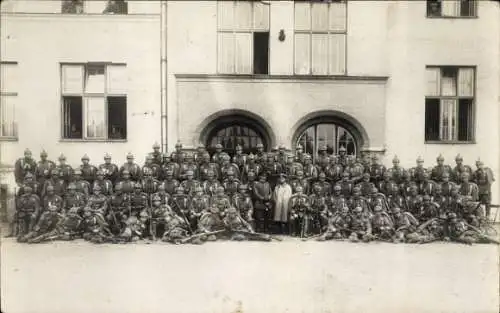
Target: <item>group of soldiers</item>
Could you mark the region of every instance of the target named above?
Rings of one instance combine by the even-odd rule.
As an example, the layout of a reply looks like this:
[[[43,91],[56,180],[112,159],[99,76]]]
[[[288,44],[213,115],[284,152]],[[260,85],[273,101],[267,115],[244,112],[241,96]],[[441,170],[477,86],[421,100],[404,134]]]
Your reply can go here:
[[[468,243],[496,241],[485,232],[489,225],[491,186],[494,181],[493,173],[480,160],[476,161],[476,170],[464,164],[461,155],[456,156],[454,168],[445,164],[443,156],[437,156],[437,165],[427,168],[420,156],[416,161],[416,166],[408,169],[402,168],[396,155],[392,161],[392,167],[386,168],[375,155],[350,156],[342,146],[337,155],[328,155],[326,147],[320,147],[318,154],[314,159],[298,144],[293,155],[282,145],[266,153],[262,144],[257,145],[255,153],[245,154],[239,144],[231,157],[219,143],[211,155],[201,144],[194,153],[185,151],[180,142],[171,154],[162,153],[158,144],[153,144],[153,151],[147,155],[144,163],[141,167],[130,152],[126,157],[127,161],[120,167],[113,163],[110,154],[104,155],[104,163],[94,167],[87,155],[82,156],[80,166],[73,168],[67,164],[65,156],[61,154],[57,164],[49,160],[46,151],[41,152],[39,161],[34,160],[28,148],[15,165],[15,178],[19,188],[16,194],[16,213],[11,228],[11,234],[21,242],[35,243],[52,240],[68,240],[80,238],[94,242],[128,242],[140,240],[160,240],[173,243],[200,243],[220,239],[243,240],[281,240],[269,233],[285,234],[322,241],[332,239],[358,241],[378,240],[396,242],[423,243],[441,240]]]

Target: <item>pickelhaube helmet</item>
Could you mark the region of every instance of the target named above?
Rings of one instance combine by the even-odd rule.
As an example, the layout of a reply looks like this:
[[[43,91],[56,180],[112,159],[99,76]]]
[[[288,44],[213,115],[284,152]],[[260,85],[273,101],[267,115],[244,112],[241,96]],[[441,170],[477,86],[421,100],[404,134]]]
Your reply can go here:
[[[258,143],[256,146],[256,148],[264,148],[263,144],[262,143]]]
[[[155,142],[152,147],[154,149],[159,149],[160,147],[161,146],[157,143],[159,142]]]
[[[155,201],[161,201],[161,197],[158,195],[154,195],[152,200]]]
[[[134,155],[130,152],[129,152],[126,157],[128,159],[134,159]]]
[[[182,143],[179,141],[177,141],[176,145],[175,143],[175,148],[182,148]]]
[[[342,146],[339,148],[339,152],[346,152],[347,151],[345,147],[346,146]]]
[[[395,155],[392,161],[392,163],[400,163],[400,161],[398,157],[396,156],[398,155]]]
[[[111,159],[111,155],[109,153],[105,153],[104,157],[104,161],[105,160]]]
[[[69,189],[67,190],[76,190],[76,185],[74,183],[70,183],[67,188]]]
[[[250,160],[254,160],[255,159],[255,155],[252,153],[251,152],[248,156],[249,161]]]
[[[380,205],[376,205],[374,208],[374,212],[381,212],[382,211],[382,207]]]
[[[284,144],[280,144],[278,148],[278,150],[285,150],[286,148]]]
[[[134,189],[142,189],[142,185],[139,183],[135,183],[134,185]]]
[[[455,158],[456,161],[463,161],[463,158],[459,153]]]
[[[240,151],[238,150],[242,150],[242,147],[239,143],[237,146],[236,144],[235,150]]]
[[[478,158],[476,161],[476,165],[479,166],[480,165],[484,165],[483,161],[482,161]]]
[[[223,148],[222,144],[218,143],[215,145],[215,149],[223,149]]]
[[[358,206],[354,208],[353,212],[356,213],[360,213],[364,210],[360,207]]]
[[[444,161],[444,156],[443,158],[442,154],[439,154],[438,158],[437,156],[437,161]]]
[[[82,161],[85,160],[89,160],[89,158],[87,154],[84,154],[81,159]]]
[[[424,161],[422,157],[420,156],[419,156],[416,161],[418,163],[423,163]]]
[[[40,154],[41,157],[47,157],[48,155],[46,151],[44,150],[42,150]]]
[[[61,161],[62,160],[66,160],[66,156],[65,155],[61,153],[58,159]]]

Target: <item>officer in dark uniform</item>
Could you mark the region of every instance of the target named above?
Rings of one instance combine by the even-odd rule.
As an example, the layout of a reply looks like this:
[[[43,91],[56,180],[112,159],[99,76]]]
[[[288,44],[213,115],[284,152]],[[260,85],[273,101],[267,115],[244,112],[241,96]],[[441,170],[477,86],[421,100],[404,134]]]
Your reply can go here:
[[[66,164],[66,156],[63,154],[61,154],[58,159],[59,164],[55,166],[59,173],[59,176],[67,183],[69,183],[72,178],[73,173],[73,169],[70,165]]]
[[[96,167],[90,164],[89,163],[89,158],[87,154],[86,154],[82,157],[81,162],[82,160],[82,165],[80,165],[80,169],[82,174],[82,178],[85,180],[92,186],[93,183],[96,177],[97,169]]]
[[[25,186],[24,190],[24,194],[20,196],[17,200],[16,207],[17,211],[15,216],[18,229],[18,240],[32,231],[41,210],[41,206],[39,197],[33,193],[31,187]]]
[[[48,210],[49,206],[54,206],[56,207],[58,212],[62,212],[63,202],[63,200],[61,196],[55,194],[53,186],[49,185],[46,191],[47,193],[43,199],[42,204],[42,212]]]
[[[160,150],[160,145],[156,142],[152,145],[153,151],[150,155],[152,158],[152,163],[157,165],[157,166],[161,167],[162,163],[163,163],[162,154]]]
[[[47,159],[48,155],[46,151],[44,149],[40,154],[40,160],[37,164],[35,174],[35,176],[40,186],[43,186],[45,180],[50,178],[50,174],[51,170],[55,168],[56,164],[52,161]]]
[[[204,193],[208,195],[208,196],[212,196],[215,194],[218,187],[222,186],[220,182],[216,178],[214,170],[210,169],[207,172],[207,178],[206,180],[202,182],[201,186],[203,189]]]
[[[119,170],[116,164],[112,163],[112,158],[107,152],[104,156],[104,163],[100,165],[98,169],[103,172],[104,176],[105,179],[109,180],[113,183],[116,183],[119,178]]]
[[[31,173],[34,175],[36,171],[36,165],[37,167],[36,161],[32,158],[32,154],[30,150],[26,149],[24,152],[24,156],[23,158],[19,158],[15,163],[15,167],[14,172],[15,176],[15,180],[19,187],[20,186],[21,186],[25,177],[27,173]]]
[[[113,184],[109,179],[105,179],[104,172],[103,174],[102,170],[98,170],[96,174],[96,179],[93,184],[92,189],[92,190],[98,185],[100,186],[103,194],[107,196],[111,196],[113,193]]]
[[[179,140],[175,145],[175,151],[171,153],[171,161],[178,164],[182,163],[182,162],[184,158],[184,154],[185,154],[182,150],[183,147],[181,142]]]
[[[271,200],[272,198],[272,190],[270,185],[264,172],[259,177],[259,181],[255,182],[254,187],[254,212],[256,223],[256,230],[261,231],[268,232],[269,228],[269,222],[272,215],[272,210],[273,208]]]
[[[152,155],[147,155],[146,157],[146,161],[141,170],[142,174],[142,176],[144,176],[146,171],[147,171],[151,172],[151,176],[155,179],[160,179],[161,173],[162,171],[160,165],[157,163]]]
[[[136,182],[140,181],[142,174],[140,166],[134,162],[134,157],[132,153],[128,153],[126,159],[127,157],[127,162],[121,166],[123,167],[120,168],[120,172],[123,176],[123,172],[126,170],[129,172],[130,178],[132,181]]]

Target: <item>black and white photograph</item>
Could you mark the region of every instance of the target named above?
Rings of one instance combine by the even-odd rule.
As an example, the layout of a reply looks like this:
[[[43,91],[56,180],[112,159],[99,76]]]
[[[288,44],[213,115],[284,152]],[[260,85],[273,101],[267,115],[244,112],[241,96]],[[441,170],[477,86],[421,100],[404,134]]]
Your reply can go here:
[[[2,0],[0,10],[0,311],[10,313],[366,313],[498,313],[500,309],[500,0]]]

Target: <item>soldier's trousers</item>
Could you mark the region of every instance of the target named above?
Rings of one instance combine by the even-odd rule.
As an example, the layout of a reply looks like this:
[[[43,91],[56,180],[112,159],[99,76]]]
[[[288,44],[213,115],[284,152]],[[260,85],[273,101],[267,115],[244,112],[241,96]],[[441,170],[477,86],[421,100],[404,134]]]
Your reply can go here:
[[[485,210],[486,218],[488,218],[490,217],[491,207],[491,195],[488,193],[484,193],[486,194],[480,194],[479,197],[479,202],[485,206]]]
[[[17,219],[18,229],[18,237],[21,237],[28,234],[33,228],[36,222],[36,218],[31,215],[33,214],[29,213],[22,213],[20,214],[19,214]]]

